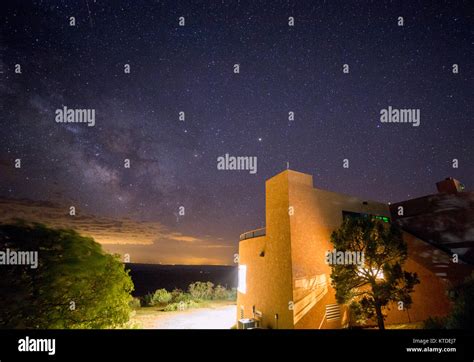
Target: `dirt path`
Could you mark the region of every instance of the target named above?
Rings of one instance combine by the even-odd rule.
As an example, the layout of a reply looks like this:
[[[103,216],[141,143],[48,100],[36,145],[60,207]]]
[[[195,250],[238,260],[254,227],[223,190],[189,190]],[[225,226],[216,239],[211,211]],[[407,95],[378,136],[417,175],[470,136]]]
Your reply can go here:
[[[236,305],[219,305],[208,307],[199,308],[183,311],[169,312],[153,311],[140,311],[134,318],[141,328],[146,329],[230,329],[236,322]]]

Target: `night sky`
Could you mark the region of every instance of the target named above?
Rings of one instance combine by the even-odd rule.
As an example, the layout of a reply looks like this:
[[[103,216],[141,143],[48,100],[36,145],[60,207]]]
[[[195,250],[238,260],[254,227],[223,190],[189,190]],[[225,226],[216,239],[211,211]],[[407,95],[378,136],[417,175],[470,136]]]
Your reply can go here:
[[[473,9],[469,2],[398,2],[390,3],[291,1],[209,1],[191,5],[184,1],[60,1],[1,1],[1,40],[0,195],[3,216],[27,216],[62,225],[71,222],[73,227],[97,237],[110,251],[129,253],[133,262],[231,264],[241,232],[265,226],[264,181],[287,168],[313,175],[315,187],[380,201],[395,202],[437,192],[434,183],[450,176],[460,179],[470,191],[474,183],[473,68]],[[420,109],[421,125],[380,123],[380,110],[387,107]],[[55,122],[55,110],[63,107],[96,109],[95,125]],[[258,157],[258,173],[216,169],[217,157],[226,155]],[[74,221],[67,214],[70,205],[78,208]],[[16,158],[21,158],[21,169],[13,167]],[[452,159],[459,159],[459,168],[452,168]],[[125,158],[130,159],[131,168],[123,168]],[[240,64],[240,74],[234,74],[234,64]],[[288,26],[288,17],[294,17],[295,26]],[[180,205],[185,207],[185,216],[178,215]],[[295,121],[287,120],[290,111],[295,113]],[[349,159],[349,168],[342,168],[344,158]],[[76,26],[70,26],[70,16],[76,17]],[[130,75],[124,72],[124,64],[130,64]],[[181,16],[185,18],[185,27],[177,24]],[[460,71],[454,75],[452,66],[457,63]],[[404,26],[398,26],[398,16],[403,16]],[[15,64],[21,65],[21,74],[15,73]],[[343,73],[343,64],[349,64],[349,73]],[[185,122],[178,119],[181,111],[185,112]]]

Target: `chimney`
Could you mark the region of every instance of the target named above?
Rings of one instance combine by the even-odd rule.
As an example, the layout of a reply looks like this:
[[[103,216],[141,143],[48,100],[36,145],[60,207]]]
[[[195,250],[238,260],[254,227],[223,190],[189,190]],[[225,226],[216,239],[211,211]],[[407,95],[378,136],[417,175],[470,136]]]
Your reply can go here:
[[[444,180],[436,183],[437,189],[439,193],[455,194],[456,193],[464,191],[464,185],[459,181],[451,177],[449,177]]]

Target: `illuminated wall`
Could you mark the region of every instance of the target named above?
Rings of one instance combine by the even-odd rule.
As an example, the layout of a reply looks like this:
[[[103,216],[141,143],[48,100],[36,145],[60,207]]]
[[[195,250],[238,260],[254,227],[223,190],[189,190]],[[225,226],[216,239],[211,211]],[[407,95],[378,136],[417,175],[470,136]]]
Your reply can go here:
[[[293,314],[288,304],[292,301],[292,282],[290,236],[288,208],[288,181],[286,177],[274,177],[266,182],[266,235],[239,241],[239,265],[246,265],[246,293],[238,292],[237,307],[237,319],[254,317],[254,311],[262,313],[261,326],[265,328],[293,328]],[[274,316],[278,314],[278,320]]]
[[[287,170],[266,181],[266,235],[239,241],[239,264],[245,267],[245,293],[238,292],[237,307],[237,319],[258,317],[261,321],[261,328],[340,328],[348,324],[349,318],[346,308],[336,303],[334,290],[330,284],[330,266],[326,264],[325,256],[327,251],[334,250],[330,240],[331,233],[340,226],[343,220],[343,214],[359,213],[390,217],[389,207],[385,204],[314,188],[312,176],[294,171]],[[444,275],[448,262],[445,253],[405,232],[404,237],[408,244],[409,257],[405,265],[406,270],[417,273],[421,281],[412,295],[414,303],[410,310],[398,310],[397,306],[392,305],[386,322],[391,323],[401,323],[426,320],[429,316],[447,315],[450,307],[446,291],[452,281],[460,282],[473,268],[466,265],[449,265],[450,275]],[[274,318],[277,313],[278,321]]]
[[[290,218],[292,264],[295,324],[295,328],[339,328],[348,322],[346,310],[338,306],[335,299],[335,293],[330,284],[331,267],[326,263],[325,256],[327,251],[334,250],[329,238],[332,232],[342,224],[343,211],[389,216],[388,205],[319,189],[313,187],[313,179],[311,175],[286,170],[289,180],[289,202],[293,212]],[[316,279],[319,283],[308,282],[304,288],[301,287],[301,280],[311,281]]]

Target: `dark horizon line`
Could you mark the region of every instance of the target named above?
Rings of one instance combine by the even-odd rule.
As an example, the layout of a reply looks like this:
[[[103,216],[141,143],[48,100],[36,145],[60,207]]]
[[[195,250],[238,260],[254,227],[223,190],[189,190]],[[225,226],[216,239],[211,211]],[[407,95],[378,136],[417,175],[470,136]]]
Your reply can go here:
[[[221,267],[223,266],[228,267],[235,267],[235,266],[228,264],[171,264],[151,263],[143,263],[145,262],[140,263],[134,262],[136,263],[128,262],[123,262],[123,264],[128,265],[126,264],[141,265],[150,265],[169,266],[202,266]]]

